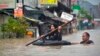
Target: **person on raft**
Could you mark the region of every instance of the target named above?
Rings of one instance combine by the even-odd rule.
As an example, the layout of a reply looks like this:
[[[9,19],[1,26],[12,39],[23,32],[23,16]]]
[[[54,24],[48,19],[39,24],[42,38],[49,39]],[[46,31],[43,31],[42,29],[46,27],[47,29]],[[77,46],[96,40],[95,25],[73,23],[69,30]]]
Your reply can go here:
[[[62,27],[60,26],[58,26],[58,30],[56,31],[53,30],[55,30],[57,27],[57,25],[52,24],[51,26],[50,24],[50,28],[49,32],[52,32],[50,31],[54,31],[52,34],[51,34],[44,38],[46,39],[43,40],[48,40],[57,41],[61,41],[62,39]]]

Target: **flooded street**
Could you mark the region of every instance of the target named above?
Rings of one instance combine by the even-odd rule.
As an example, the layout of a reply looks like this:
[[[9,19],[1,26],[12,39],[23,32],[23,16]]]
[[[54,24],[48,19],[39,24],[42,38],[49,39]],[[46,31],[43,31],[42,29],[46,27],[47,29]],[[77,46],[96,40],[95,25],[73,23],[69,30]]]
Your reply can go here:
[[[31,45],[26,47],[25,44],[29,42],[29,41],[33,41],[32,40],[31,38],[17,39],[10,39],[0,40],[0,56],[98,56],[100,53],[100,37],[99,33],[100,35],[100,31],[99,29],[97,30],[88,30],[80,31],[76,33],[70,34],[72,35],[63,36],[63,39],[66,40],[70,41],[71,42],[79,42],[81,41],[81,37],[82,33],[86,31],[90,33],[91,37],[90,39],[94,41],[94,44],[90,45],[85,45],[79,44],[73,45],[59,46],[35,46]]]
[[[0,0],[0,56],[99,56],[100,54],[100,0]],[[40,45],[45,44],[43,45],[47,44],[47,45],[51,44],[55,45],[56,44],[58,46],[40,46],[32,45],[26,46],[26,44],[36,42],[32,40],[36,39],[35,38],[36,37],[37,39],[39,35],[41,35],[39,39],[48,40],[50,40],[51,41],[47,41],[49,43],[42,43],[46,41],[40,41],[36,43],[35,44],[39,43]],[[67,41],[73,43],[70,45],[58,45],[61,44],[69,44],[71,43],[67,43]],[[57,41],[52,42],[51,40],[57,40],[61,40],[62,39],[66,41]],[[80,44],[80,42],[83,43],[93,43],[91,44]],[[46,36],[49,36],[46,38],[42,38]],[[62,33],[64,34],[62,37]],[[84,40],[86,41],[82,41],[82,39]],[[85,34],[82,33],[86,32],[85,33]],[[64,27],[63,29],[61,28]],[[26,35],[28,36],[23,36]],[[33,38],[31,37],[35,37]],[[90,36],[90,40],[89,38]]]

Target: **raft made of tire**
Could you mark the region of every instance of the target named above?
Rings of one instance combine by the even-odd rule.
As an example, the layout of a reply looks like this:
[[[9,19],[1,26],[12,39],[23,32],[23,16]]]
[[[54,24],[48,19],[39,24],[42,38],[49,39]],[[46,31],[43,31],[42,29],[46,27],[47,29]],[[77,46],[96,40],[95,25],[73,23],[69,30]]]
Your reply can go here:
[[[39,40],[35,42],[34,41],[33,45],[45,46],[52,45],[71,45],[71,43],[67,41],[61,40],[63,41],[56,41],[58,40],[54,41],[50,40],[45,40],[45,42],[41,41],[43,40]]]

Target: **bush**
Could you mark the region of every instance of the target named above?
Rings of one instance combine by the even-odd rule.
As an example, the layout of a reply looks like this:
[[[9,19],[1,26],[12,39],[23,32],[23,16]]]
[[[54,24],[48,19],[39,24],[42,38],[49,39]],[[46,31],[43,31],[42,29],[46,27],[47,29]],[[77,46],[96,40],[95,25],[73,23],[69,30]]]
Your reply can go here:
[[[94,18],[87,12],[89,11],[87,11],[83,8],[81,8],[80,13],[81,15],[82,13],[83,17],[88,18],[86,19],[92,20]]]
[[[9,38],[11,38],[15,36],[11,36],[14,35],[16,36],[14,37],[23,37],[25,35],[27,27],[28,27],[28,24],[24,18],[20,18],[22,19],[18,18],[16,19],[12,17],[8,17],[8,22],[1,25],[1,31],[3,32],[7,32],[9,34]]]

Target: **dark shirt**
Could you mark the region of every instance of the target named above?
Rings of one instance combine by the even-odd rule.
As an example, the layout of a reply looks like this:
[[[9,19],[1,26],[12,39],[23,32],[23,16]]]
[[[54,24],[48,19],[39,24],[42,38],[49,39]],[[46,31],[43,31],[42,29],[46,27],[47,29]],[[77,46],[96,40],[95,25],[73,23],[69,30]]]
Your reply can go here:
[[[56,40],[57,34],[57,32],[55,32],[53,33],[48,36],[49,38],[49,40]]]
[[[62,32],[57,32],[57,37],[56,37],[58,41],[61,41],[62,39]]]
[[[56,40],[61,41],[62,39],[62,33],[57,31],[54,32],[47,37],[46,36],[46,40]]]
[[[87,41],[88,42],[84,41],[81,41],[80,44],[92,44],[94,42],[91,40]]]

